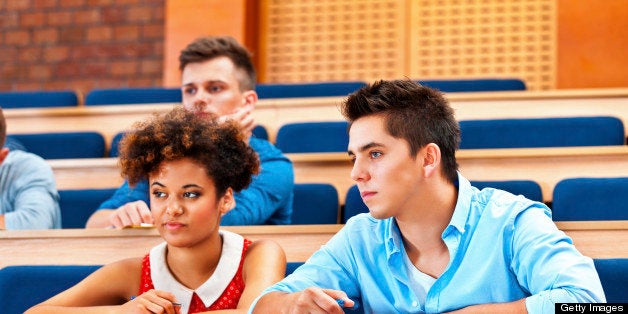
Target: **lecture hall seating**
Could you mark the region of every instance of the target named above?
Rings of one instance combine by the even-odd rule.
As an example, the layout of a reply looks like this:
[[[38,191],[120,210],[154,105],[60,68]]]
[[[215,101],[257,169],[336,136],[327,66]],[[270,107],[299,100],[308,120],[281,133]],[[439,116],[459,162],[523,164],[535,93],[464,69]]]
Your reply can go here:
[[[478,78],[474,79],[446,79],[440,80],[417,80],[418,83],[438,90],[442,92],[477,92],[500,91],[522,91],[526,90],[526,86],[523,80],[515,78]]]
[[[94,89],[88,92],[85,98],[85,106],[105,105],[145,104],[166,103],[180,103],[182,99],[180,88],[173,88],[151,87],[149,88],[121,88],[99,89]]]
[[[628,220],[628,177],[619,177],[615,178],[570,178],[559,181],[556,185],[553,192],[552,211],[552,216],[555,221],[576,221],[599,220]]]
[[[58,191],[60,198],[59,203],[61,212],[62,228],[66,229],[71,228],[85,228],[86,223],[93,212],[97,209],[100,204],[111,197],[116,190],[116,188],[110,188],[108,189],[90,189],[68,190],[60,190]]]
[[[19,134],[10,134],[6,136],[18,141],[29,152],[40,156],[45,159],[59,159],[82,158],[104,158],[106,147],[104,136],[100,132],[85,131],[83,132],[66,132]]]
[[[339,203],[338,194],[336,189],[333,185],[324,183],[296,183],[294,186],[294,195],[293,210],[291,224],[295,225],[312,224],[338,224]]]
[[[345,121],[323,121],[319,122],[313,122],[291,123],[283,125],[278,130],[275,144],[283,153],[302,153],[325,152],[346,152],[349,140],[348,131],[348,123]]]
[[[75,107],[79,105],[79,99],[77,95],[74,91],[64,90],[62,91],[12,91],[0,92],[0,107],[4,109],[13,108],[32,108],[55,107]]]
[[[315,97],[345,96],[366,85],[366,83],[361,81],[335,81],[330,82],[302,83],[287,83],[283,84],[279,83],[275,83],[257,84],[256,89],[259,99],[269,99],[292,98]]]

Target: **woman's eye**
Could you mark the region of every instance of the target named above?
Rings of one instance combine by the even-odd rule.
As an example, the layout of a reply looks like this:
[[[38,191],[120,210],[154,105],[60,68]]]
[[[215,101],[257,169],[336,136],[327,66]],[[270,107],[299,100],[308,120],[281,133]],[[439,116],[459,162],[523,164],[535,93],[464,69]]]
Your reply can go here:
[[[199,193],[193,192],[185,192],[184,195],[184,197],[189,198],[197,198],[199,195]]]
[[[160,191],[154,191],[153,194],[156,198],[161,198],[165,196],[165,193]]]

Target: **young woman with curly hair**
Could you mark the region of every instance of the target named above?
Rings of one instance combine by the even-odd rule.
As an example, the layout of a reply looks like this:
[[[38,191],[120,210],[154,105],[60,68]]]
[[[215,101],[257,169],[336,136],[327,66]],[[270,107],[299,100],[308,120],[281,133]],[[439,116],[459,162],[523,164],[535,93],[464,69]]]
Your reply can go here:
[[[205,119],[180,108],[136,125],[135,130],[121,142],[120,164],[124,175],[132,185],[143,179],[148,179],[150,188],[150,206],[154,224],[165,242],[152,248],[146,256],[123,260],[104,266],[73,287],[30,309],[28,313],[69,313],[73,310],[77,313],[193,313],[216,310],[232,309],[233,313],[246,312],[252,301],[265,288],[283,278],[286,263],[284,251],[276,243],[269,241],[252,242],[235,233],[219,230],[220,217],[235,206],[234,193],[247,187],[253,175],[259,172],[258,154],[246,144],[245,138],[234,123],[218,123],[213,119]]]

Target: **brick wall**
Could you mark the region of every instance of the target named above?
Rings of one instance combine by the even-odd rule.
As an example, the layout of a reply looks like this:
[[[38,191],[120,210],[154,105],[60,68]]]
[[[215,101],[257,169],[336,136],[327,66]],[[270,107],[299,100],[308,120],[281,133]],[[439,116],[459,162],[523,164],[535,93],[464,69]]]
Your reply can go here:
[[[72,89],[85,93],[94,88],[162,86],[164,27],[164,0],[0,0],[0,91],[19,90],[51,90]]]

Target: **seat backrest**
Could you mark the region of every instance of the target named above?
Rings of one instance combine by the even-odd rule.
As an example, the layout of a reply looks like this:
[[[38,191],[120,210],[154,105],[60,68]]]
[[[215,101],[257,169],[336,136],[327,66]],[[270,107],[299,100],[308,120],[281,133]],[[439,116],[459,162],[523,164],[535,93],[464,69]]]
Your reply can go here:
[[[368,207],[364,203],[360,195],[359,189],[358,189],[357,185],[353,185],[348,189],[346,194],[344,207],[342,213],[341,223],[346,223],[348,219],[358,214],[363,213],[368,213],[369,211]]]
[[[181,90],[178,88],[165,88],[153,87],[151,88],[127,88],[105,89],[96,89],[92,90],[86,95],[85,102],[85,106],[98,105],[112,105],[135,104],[171,103],[179,103],[182,101]]]
[[[14,108],[63,107],[69,107],[78,106],[79,103],[77,94],[73,91],[66,90],[64,91],[22,91],[0,92],[0,105],[3,109]]]
[[[616,258],[614,259],[594,259],[594,264],[601,281],[606,298],[607,303],[624,303],[628,302],[627,284],[628,282],[628,258]]]
[[[292,224],[334,224],[338,223],[339,202],[338,193],[333,185],[324,183],[298,183],[294,185],[294,197],[292,219]]]
[[[494,188],[506,191],[511,193],[515,195],[522,195],[528,199],[539,202],[543,202],[542,191],[541,186],[537,182],[530,180],[509,180],[505,181],[471,181],[472,186],[474,186],[480,190],[487,187]]]
[[[2,313],[7,314],[20,314],[25,312],[29,308],[71,287],[102,266],[88,265],[37,265],[33,266],[21,265],[19,266],[6,266],[0,270],[0,304],[2,304]]]
[[[442,92],[472,92],[495,91],[517,91],[526,90],[526,86],[523,80],[515,78],[486,78],[484,79],[461,79],[439,80],[418,80],[417,82],[422,85],[436,89]]]
[[[543,147],[597,146],[612,145],[624,145],[624,127],[622,121],[615,117],[565,117],[561,118],[538,118],[516,119],[468,120],[460,121],[461,138],[460,149],[522,148]]]
[[[557,183],[554,188],[552,202],[552,216],[554,221],[575,221],[598,220],[628,220],[628,177],[621,177],[617,178],[571,178],[562,180]]]
[[[345,96],[366,85],[366,82],[356,81],[339,81],[335,82],[300,83],[278,84],[258,84],[256,87],[256,91],[260,99],[269,98],[288,98],[311,97]]]
[[[86,223],[93,212],[97,209],[100,204],[111,197],[117,189],[115,188],[111,188],[109,189],[91,189],[69,190],[59,190],[61,215],[62,221],[62,228],[85,228]]]
[[[325,122],[313,122],[291,123],[281,126],[278,131],[275,143],[277,148],[286,153],[304,153],[327,152],[346,152],[349,141],[348,132],[348,123],[345,121],[327,121]]]
[[[89,158],[100,158],[105,157],[105,149],[106,147],[105,140],[102,134],[97,132],[68,132],[46,133],[20,134],[11,134],[7,136],[16,140],[24,146],[27,151],[40,156],[45,159]]]

